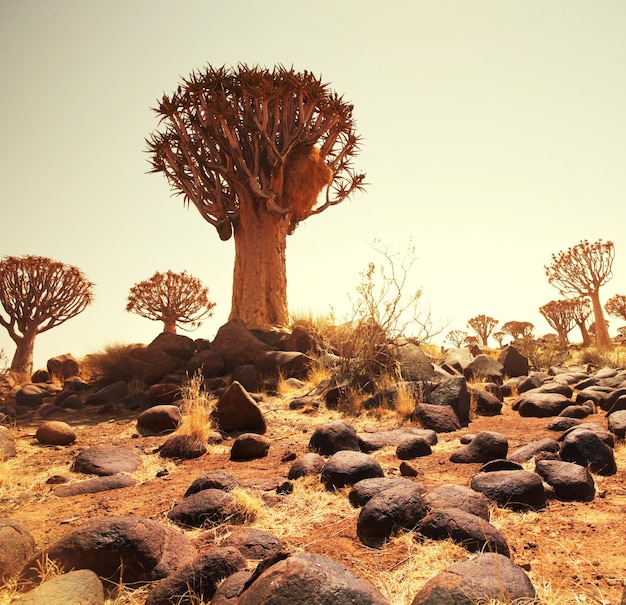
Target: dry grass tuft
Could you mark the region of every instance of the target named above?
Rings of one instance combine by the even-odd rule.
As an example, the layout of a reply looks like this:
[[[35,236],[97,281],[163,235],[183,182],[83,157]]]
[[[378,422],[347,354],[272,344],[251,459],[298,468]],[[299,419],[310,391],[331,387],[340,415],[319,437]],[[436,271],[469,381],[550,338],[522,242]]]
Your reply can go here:
[[[211,411],[215,405],[216,399],[206,393],[203,389],[203,380],[201,375],[196,374],[187,381],[182,390],[183,394],[181,408],[182,420],[176,431],[177,434],[194,436],[206,442],[210,434],[214,429],[210,416]]]

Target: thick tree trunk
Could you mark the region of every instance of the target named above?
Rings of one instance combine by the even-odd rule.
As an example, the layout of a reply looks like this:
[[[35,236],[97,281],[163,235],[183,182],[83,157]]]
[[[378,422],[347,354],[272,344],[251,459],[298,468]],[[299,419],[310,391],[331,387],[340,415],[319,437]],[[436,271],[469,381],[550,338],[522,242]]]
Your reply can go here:
[[[584,321],[578,324],[578,325],[581,332],[582,340],[582,345],[586,347],[590,346],[590,336],[588,330],[587,331],[586,321]]]
[[[235,247],[232,305],[229,319],[241,319],[249,329],[266,329],[272,327],[288,325],[288,314],[286,284],[286,239],[289,227],[289,219],[257,208],[244,208],[239,213],[240,219],[234,231]]]
[[[569,345],[569,340],[567,331],[563,329],[559,329],[557,330],[559,342],[559,348],[563,350],[567,349]]]
[[[176,318],[172,319],[173,318],[166,318],[162,321],[164,321],[164,328],[163,332],[165,333],[176,334]]]
[[[27,331],[25,335],[15,341],[17,346],[11,365],[10,370],[17,373],[30,374],[32,373],[33,365],[33,358],[35,338],[37,334],[36,330],[31,331]]]
[[[599,293],[596,291],[590,295],[592,303],[594,315],[596,340],[596,347],[600,350],[607,350],[612,349],[612,346],[599,297]]]

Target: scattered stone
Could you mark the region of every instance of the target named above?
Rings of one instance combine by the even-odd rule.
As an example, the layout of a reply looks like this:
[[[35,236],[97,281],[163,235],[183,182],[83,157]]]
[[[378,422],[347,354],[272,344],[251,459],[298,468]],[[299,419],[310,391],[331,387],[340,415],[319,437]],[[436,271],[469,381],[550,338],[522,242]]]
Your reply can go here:
[[[528,461],[541,452],[548,452],[557,453],[561,447],[556,440],[548,438],[543,439],[532,441],[526,445],[522,446],[515,450],[508,456],[509,460],[519,463],[523,463]]]
[[[307,476],[320,474],[326,460],[319,454],[314,452],[308,452],[297,458],[292,465],[288,473],[288,479],[293,480]]]
[[[246,569],[235,573],[229,576],[220,583],[217,588],[211,601],[211,605],[236,605],[239,597],[249,583],[254,571]]]
[[[364,453],[350,450],[341,450],[331,456],[327,461],[322,469],[320,479],[325,488],[330,490],[343,487],[347,485],[353,485],[363,479],[374,477],[382,477],[384,474],[382,468],[376,459],[369,455]]]
[[[68,569],[90,569],[101,577],[116,582],[128,583],[153,581],[168,576],[182,565],[191,561],[197,554],[191,542],[179,531],[151,519],[139,517],[111,516],[88,521],[56,542],[47,552],[48,558]]]
[[[224,367],[224,362],[220,354],[211,350],[201,350],[194,355],[185,365],[185,373],[189,376],[193,376],[200,373],[204,379],[211,379],[222,375]],[[247,390],[249,385],[244,385]],[[237,379],[242,385],[241,380]],[[252,391],[257,390],[253,388]]]
[[[233,532],[221,542],[221,546],[229,546],[237,548],[246,559],[261,560],[277,554],[282,551],[282,543],[275,535],[269,532],[252,528],[241,528]]]
[[[44,582],[32,590],[22,595],[17,602],[21,605],[39,605],[43,604],[50,605],[103,605],[105,601],[104,588],[99,576],[89,569],[81,569],[56,576]]]
[[[536,597],[536,592],[530,580],[522,568],[503,555],[495,553],[483,553],[470,560],[454,563],[427,582],[413,599],[412,605],[471,605],[481,602],[494,601],[512,603],[532,602]]]
[[[35,541],[31,534],[24,525],[10,518],[0,518],[0,580],[7,580],[18,575],[33,556],[35,551]]]
[[[193,527],[202,527],[206,524],[216,524],[226,522],[236,523],[241,520],[241,515],[237,509],[232,493],[217,489],[210,488],[199,491],[186,497],[168,512],[167,517],[179,525]]]
[[[523,470],[523,466],[518,463],[508,459],[495,459],[489,461],[481,466],[478,472],[493,472],[505,470]]]
[[[428,512],[428,508],[422,496],[423,488],[408,481],[378,492],[368,500],[361,508],[357,522],[357,534],[363,543],[372,547],[379,547],[399,529],[413,530]]]
[[[559,413],[560,417],[583,419],[589,416],[590,412],[589,407],[585,405],[570,405]]]
[[[572,462],[584,467],[588,467],[591,472],[603,475],[612,475],[617,472],[617,468],[612,448],[605,443],[600,436],[590,430],[577,430],[571,432],[565,436],[561,444],[560,453],[560,457],[563,461]]]
[[[44,388],[42,384],[34,384],[31,383],[22,385],[15,394],[15,400],[17,405],[32,409],[38,407],[43,403],[44,399],[50,396],[50,392]]]
[[[79,395],[70,391],[62,391],[57,398],[56,404],[62,409],[66,409],[79,410],[83,409],[85,405],[83,401]]]
[[[501,412],[503,404],[501,400],[495,395],[482,389],[471,388],[471,399],[475,401],[476,409],[476,414],[483,416],[492,416],[499,415]]]
[[[175,431],[182,421],[182,415],[180,409],[177,405],[165,404],[155,405],[140,413],[137,419],[137,429],[139,433],[144,436],[155,435],[164,435]]]
[[[499,506],[516,510],[537,510],[545,508],[545,493],[541,479],[537,474],[523,470],[501,471],[475,474],[471,481],[471,488],[483,494]]]
[[[423,439],[431,446],[435,445],[438,441],[437,435],[434,430],[414,427],[405,427],[388,431],[379,431],[360,433],[358,434],[359,444],[361,451],[368,453],[381,449],[388,446],[396,446],[408,438],[418,437]]]
[[[508,557],[510,556],[510,551],[506,540],[500,531],[483,518],[458,508],[443,508],[428,513],[420,522],[418,529],[419,533],[431,539],[438,540],[450,539],[471,552],[482,551],[495,552]]]
[[[399,470],[402,477],[417,477],[419,474],[419,469],[413,464],[407,461],[402,461],[399,467]]]
[[[268,455],[271,443],[269,439],[262,435],[254,433],[244,433],[235,439],[231,448],[230,459],[234,461],[242,461],[262,458]]]
[[[461,424],[457,415],[451,407],[443,405],[421,403],[416,406],[412,416],[419,421],[424,428],[432,430],[438,433],[442,433],[453,432],[461,429]]]
[[[238,366],[249,364],[253,364],[256,356],[259,352],[275,350],[275,348],[261,341],[248,330],[243,321],[236,319],[232,319],[220,327],[211,345],[211,350],[220,355],[224,363],[223,372],[227,374]]]
[[[514,377],[527,376],[529,372],[529,359],[523,355],[513,346],[509,345],[503,349],[498,358],[498,361],[503,365],[503,375],[512,378]]]
[[[170,605],[174,602],[178,605],[191,605],[199,599],[203,602],[211,600],[219,584],[223,579],[244,568],[247,564],[241,553],[235,547],[214,547],[200,554],[191,562],[183,566],[166,578],[157,583],[146,599],[145,605]]]
[[[479,380],[493,382],[500,385],[503,383],[504,369],[503,364],[499,361],[486,354],[479,354],[472,360],[468,366],[464,369],[463,374],[467,380]]]
[[[467,385],[467,380],[463,377],[453,377],[443,382],[438,386],[426,397],[424,403],[429,404],[443,406],[447,406],[453,409],[461,426],[467,426],[470,420],[470,397]]]
[[[482,494],[468,487],[454,484],[445,484],[424,495],[424,500],[430,509],[437,510],[448,508],[458,508],[477,516],[487,521],[490,519],[490,511],[488,498]]]
[[[76,434],[69,424],[61,421],[55,421],[51,420],[43,423],[38,427],[35,436],[39,443],[46,445],[71,445],[76,439]]]
[[[109,475],[72,483],[61,485],[54,490],[54,494],[59,497],[66,497],[89,493],[96,493],[129,487],[133,486],[137,484],[137,480],[130,476],[125,474],[117,474],[113,475]]]
[[[607,420],[608,424],[608,430],[620,439],[624,439],[626,436],[626,410],[621,410],[613,412],[609,415]]]
[[[564,417],[558,416],[548,424],[546,428],[551,431],[560,432],[566,431],[572,428],[581,424],[582,420],[574,418]]]
[[[538,392],[538,388],[527,392],[518,397],[512,404],[512,408],[518,411],[521,417],[537,417],[541,418],[555,416],[559,414],[567,407],[573,403],[568,397],[559,393],[554,393]]]
[[[430,455],[433,453],[430,445],[424,438],[417,436],[407,438],[398,445],[396,449],[396,456],[401,460],[409,460]]]
[[[261,351],[255,356],[254,367],[259,376],[264,377],[270,376],[275,377],[281,376],[285,378],[305,378],[309,372],[313,362],[312,358],[303,353],[295,351]]]
[[[139,380],[148,385],[154,384],[160,380],[166,375],[176,370],[177,364],[173,356],[155,347],[137,347],[132,349],[116,362],[111,370],[112,374],[127,382]]]
[[[127,382],[122,380],[110,384],[87,396],[85,402],[88,405],[101,405],[112,404],[125,398],[128,394],[128,387]]]
[[[266,422],[261,411],[253,397],[245,390],[241,384],[234,381],[222,396],[210,414],[211,418],[221,430],[227,433],[242,432],[264,434],[267,429]]]
[[[337,420],[317,426],[309,441],[308,448],[312,451],[324,456],[330,456],[342,450],[360,451],[359,439],[356,431],[353,426],[342,420]]]
[[[121,446],[97,445],[92,447],[81,450],[75,458],[71,468],[73,472],[88,474],[93,474],[101,476],[122,473],[131,473],[138,469],[141,463],[141,458],[138,452]]]
[[[568,501],[592,501],[595,495],[595,484],[592,476],[588,469],[574,463],[558,460],[538,460],[535,467],[535,471],[554,491],[556,498]]]
[[[216,489],[224,491],[231,491],[238,485],[237,481],[233,475],[225,471],[213,471],[196,479],[195,479],[187,490],[184,495],[185,498],[191,495],[206,489]]]
[[[205,443],[199,436],[187,434],[174,434],[166,439],[159,448],[159,453],[161,457],[166,458],[179,459],[186,460],[199,458],[207,452],[207,448]]]
[[[149,386],[148,391],[149,401],[151,406],[165,405],[172,404],[177,401],[182,401],[183,395],[180,384],[170,383],[159,383]]]
[[[253,574],[246,588],[237,601],[237,605],[284,605],[288,604],[309,605],[332,604],[341,605],[353,604],[364,605],[389,605],[388,602],[370,582],[355,576],[344,566],[333,560],[316,554],[300,552],[286,557],[268,566],[262,563],[259,570]]]
[[[414,482],[408,479],[400,477],[375,477],[361,480],[353,485],[348,495],[349,501],[355,508],[359,508],[365,505],[372,497],[385,490],[399,485],[415,487],[419,488],[421,494],[425,493],[425,488],[420,484]]]
[[[166,332],[161,332],[148,346],[149,349],[153,349],[161,351],[173,357],[185,360],[191,359],[195,351],[195,344],[193,340],[185,335]]]
[[[480,431],[470,443],[460,448],[450,456],[450,461],[457,463],[484,463],[496,459],[506,458],[508,451],[508,441],[506,437],[499,433],[491,431]]]
[[[80,371],[80,363],[70,354],[65,354],[50,358],[47,362],[47,369],[50,374],[51,375],[56,377],[63,381],[71,377],[79,375]]]

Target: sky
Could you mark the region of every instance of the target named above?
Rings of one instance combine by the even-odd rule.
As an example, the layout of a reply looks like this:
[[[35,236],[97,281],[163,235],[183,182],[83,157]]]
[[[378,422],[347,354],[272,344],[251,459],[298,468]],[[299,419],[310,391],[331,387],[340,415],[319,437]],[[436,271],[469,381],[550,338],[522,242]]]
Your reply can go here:
[[[354,167],[366,174],[367,190],[301,223],[287,243],[288,303],[295,315],[326,315],[332,308],[339,319],[348,318],[355,289],[368,263],[383,261],[372,245],[375,240],[401,255],[414,245],[416,259],[408,276],[407,292],[422,288],[421,304],[444,329],[438,344],[452,328],[469,331],[466,320],[483,313],[500,321],[531,321],[539,335],[552,331],[537,309],[560,295],[544,276],[552,255],[585,239],[615,242],[613,277],[601,290],[602,301],[626,291],[626,7],[624,0],[350,0],[303,3],[281,0],[225,2],[193,0],[0,0],[0,121],[0,256],[40,255],[79,267],[95,285],[95,302],[81,314],[36,338],[35,367],[44,367],[50,356],[69,353],[78,358],[111,345],[152,342],[163,325],[124,311],[130,287],[160,271],[186,271],[202,280],[216,305],[213,316],[189,336],[212,339],[230,313],[234,243],[221,241],[214,228],[171,192],[163,174],[149,174],[146,139],[158,126],[153,107],[195,69],[243,64],[272,68],[277,64],[313,72],[350,103],[362,144]],[[0,329],[0,347],[10,359],[16,348],[5,329]],[[621,323],[609,318],[611,335]]]

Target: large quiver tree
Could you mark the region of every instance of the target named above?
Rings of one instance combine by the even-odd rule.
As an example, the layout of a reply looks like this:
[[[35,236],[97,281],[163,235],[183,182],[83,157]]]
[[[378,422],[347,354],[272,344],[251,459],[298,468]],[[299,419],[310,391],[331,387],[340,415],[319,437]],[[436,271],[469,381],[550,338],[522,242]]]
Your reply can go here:
[[[552,255],[552,263],[545,268],[549,283],[557,288],[562,295],[570,298],[587,297],[591,300],[596,327],[596,345],[598,349],[609,349],[612,347],[604,316],[599,294],[600,287],[609,281],[612,276],[612,265],[614,257],[614,244],[610,241],[606,242],[599,240],[593,243],[584,240],[567,250]]]
[[[286,287],[286,236],[292,233],[299,222],[345,200],[351,193],[362,188],[364,176],[353,171],[352,159],[358,151],[359,139],[355,133],[351,106],[309,72],[298,73],[280,66],[271,70],[240,65],[236,68],[206,68],[191,74],[172,95],[163,97],[156,111],[162,128],[147,138],[153,172],[164,173],[174,192],[183,195],[185,202],[194,204],[204,219],[214,226],[223,241],[234,235],[235,253],[231,318],[242,319],[250,328],[284,325],[288,322]]]
[[[0,302],[8,318],[0,312],[0,325],[4,326],[17,346],[10,368],[13,372],[28,373],[32,372],[34,345],[36,336],[59,325],[82,312],[93,300],[93,285],[78,268],[49,258],[31,255],[20,257],[5,257],[0,263]]]

